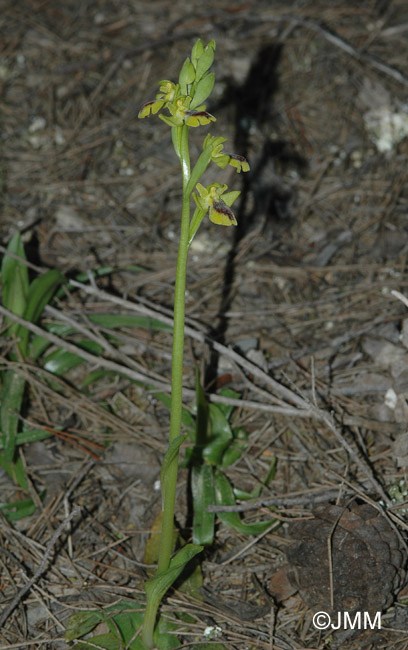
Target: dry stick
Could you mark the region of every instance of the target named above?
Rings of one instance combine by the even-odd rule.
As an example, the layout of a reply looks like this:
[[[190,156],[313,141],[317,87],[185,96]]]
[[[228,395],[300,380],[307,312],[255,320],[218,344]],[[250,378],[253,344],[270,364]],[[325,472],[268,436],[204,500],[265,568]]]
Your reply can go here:
[[[98,336],[88,328],[62,312],[48,305],[45,309],[47,313],[68,323],[74,328],[91,340],[93,340],[104,348],[105,352],[113,357],[115,357],[133,367],[137,371],[144,371],[145,369],[142,365],[138,363],[131,358],[123,354],[113,346],[102,336]],[[159,381],[162,379],[155,373],[151,376]]]
[[[231,359],[240,366],[267,385],[282,398],[296,404],[298,408],[287,406],[282,407],[225,398],[215,395],[210,396],[211,401],[229,404],[242,407],[248,405],[252,408],[301,417],[313,417],[325,423],[341,445],[368,479],[375,490],[387,505],[391,505],[391,501],[379,482],[375,478],[370,467],[362,461],[356,452],[339,431],[333,417],[275,380],[255,364],[247,360],[230,348],[214,341],[210,337],[199,332],[186,325],[185,333],[195,339],[212,345],[215,350]],[[53,334],[46,332],[39,327],[17,316],[0,305],[0,311],[13,320],[24,326],[31,331],[44,337],[61,347],[96,365],[111,369],[134,380],[149,384],[163,391],[170,391],[170,385],[156,380],[102,357],[97,357],[74,345],[67,342]],[[75,281],[71,281],[71,284],[92,295],[96,295],[110,301],[151,316],[170,325],[174,324],[172,319],[144,306],[137,305]],[[184,389],[186,395],[194,397],[196,392],[188,389]]]
[[[169,392],[172,388],[169,383],[159,381],[147,375],[142,374],[125,366],[100,356],[96,356],[33,324],[19,317],[0,305],[0,313],[4,313],[7,317],[18,323],[34,333],[45,338],[61,348],[65,349],[89,362],[97,367],[103,367],[128,377],[133,380],[147,384],[161,391]],[[300,417],[310,417],[311,413],[308,407],[304,410],[288,406],[276,406],[250,401],[223,397],[216,395],[210,395],[210,400],[216,402],[242,407]],[[248,362],[228,348],[215,344],[221,348],[226,350],[230,355],[234,354],[241,366],[250,368],[260,371],[258,367]],[[184,388],[184,394],[189,397],[195,398],[195,390]],[[198,335],[194,338],[202,339],[202,335],[189,328],[188,329]],[[292,392],[282,387],[290,396]],[[262,373],[267,377],[266,373]]]
[[[119,373],[124,374],[133,379],[144,383],[148,383],[162,390],[167,390],[169,385],[158,381],[145,375],[125,367],[113,361],[108,360],[102,357],[91,354],[77,346],[68,342],[61,338],[51,333],[44,330],[36,325],[17,316],[2,306],[0,306],[0,312],[21,325],[25,327],[32,332],[47,339],[59,347],[63,348],[72,353],[97,366],[101,366]]]
[[[48,561],[50,556],[57,541],[63,532],[65,526],[82,510],[77,506],[71,513],[58,527],[48,543],[44,553],[44,555],[37,569],[31,579],[20,590],[7,608],[5,609],[0,617],[0,629],[2,628],[10,615],[26,594],[46,570]]]
[[[294,18],[290,16],[282,16],[280,20],[285,19],[294,24],[309,28],[316,32],[322,34],[324,38],[337,47],[341,49],[352,57],[367,62],[369,65],[394,79],[405,86],[408,86],[408,78],[395,68],[388,65],[377,59],[371,55],[359,51],[347,42],[326,28],[315,22],[308,19],[298,18]]]
[[[217,352],[234,360],[237,364],[268,385],[279,395],[283,398],[298,405],[301,409],[305,409],[310,416],[311,407],[305,400],[273,379],[256,365],[247,360],[230,348],[212,340],[210,336],[197,331],[191,327],[185,326],[185,333],[192,338],[202,343],[206,342],[212,346]],[[143,305],[139,305],[117,297],[75,281],[71,281],[71,285],[79,288],[87,293],[117,304],[132,310],[154,318],[172,327],[173,325],[173,319],[163,315]]]
[[[260,508],[273,506],[277,508],[287,508],[306,505],[311,506],[316,504],[326,502],[339,496],[339,488],[327,489],[304,493],[297,495],[291,495],[271,497],[262,498],[235,505],[228,506],[224,505],[211,505],[207,506],[207,511],[212,512],[243,512]],[[353,493],[352,490],[343,492],[345,496]]]

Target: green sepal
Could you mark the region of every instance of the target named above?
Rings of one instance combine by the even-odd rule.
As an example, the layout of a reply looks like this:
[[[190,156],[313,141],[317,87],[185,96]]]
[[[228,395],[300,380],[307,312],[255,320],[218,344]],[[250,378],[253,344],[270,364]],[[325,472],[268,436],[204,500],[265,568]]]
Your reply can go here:
[[[222,194],[222,199],[225,204],[230,207],[231,207],[235,200],[240,196],[241,192],[241,191],[237,190],[236,191],[232,191]]]
[[[164,115],[161,113],[157,115],[161,120],[171,127],[177,127],[182,125],[178,123],[178,121],[171,117]]]

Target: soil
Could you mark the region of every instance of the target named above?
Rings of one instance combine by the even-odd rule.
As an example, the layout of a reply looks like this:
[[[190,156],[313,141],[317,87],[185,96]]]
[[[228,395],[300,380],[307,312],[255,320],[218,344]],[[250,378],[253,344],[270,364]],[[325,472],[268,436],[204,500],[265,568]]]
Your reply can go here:
[[[206,551],[201,565],[204,583],[199,600],[177,589],[168,593],[161,610],[174,620],[182,610],[191,616],[179,635],[180,647],[206,641],[205,629],[213,626],[225,648],[335,648],[340,640],[313,627],[310,610],[297,592],[277,599],[273,580],[285,562],[292,522],[310,518],[315,504],[354,499],[377,506],[402,541],[408,524],[406,506],[408,355],[407,295],[408,7],[404,0],[253,2],[107,0],[55,3],[45,0],[3,0],[0,15],[0,103],[1,113],[0,224],[1,254],[16,229],[21,230],[32,275],[56,267],[72,280],[82,273],[82,287],[74,285],[45,310],[39,323],[75,321],[83,330],[65,339],[74,344],[90,336],[106,345],[104,354],[49,382],[33,363],[26,366],[29,391],[23,415],[30,427],[49,427],[54,436],[18,448],[30,479],[29,494],[18,489],[5,474],[0,474],[0,503],[10,503],[30,496],[38,506],[34,514],[13,522],[0,515],[2,615],[11,607],[0,633],[0,648],[68,649],[63,632],[72,613],[109,604],[125,596],[143,600],[143,583],[148,573],[143,550],[160,508],[159,472],[166,446],[169,412],[155,393],[168,390],[171,364],[171,331],[141,327],[120,328],[115,345],[107,344],[106,331],[88,320],[92,314],[139,313],[165,321],[171,318],[181,199],[180,172],[167,125],[153,117],[138,121],[139,106],[155,97],[160,79],[175,79],[196,38],[216,39],[215,88],[206,109],[218,119],[211,128],[191,129],[191,157],[199,155],[204,133],[227,136],[226,149],[247,157],[252,170],[246,175],[213,167],[206,174],[206,184],[216,180],[243,192],[234,207],[238,227],[224,229],[205,220],[194,242],[189,261],[186,302],[185,405],[193,404],[196,364],[212,401],[226,384],[240,395],[232,420],[249,434],[245,453],[225,472],[234,486],[249,492],[259,484],[276,458],[276,474],[251,509],[242,506],[244,521],[279,520],[266,535],[248,538],[219,522],[215,544]],[[341,647],[408,648],[408,619],[404,589],[382,616],[382,630],[341,639]],[[187,469],[180,470],[176,518],[186,540],[192,534]],[[122,367],[81,390],[81,383],[94,369],[109,371],[113,362]],[[150,390],[132,381],[132,372],[149,378]],[[3,339],[1,364],[7,366],[8,341]]]

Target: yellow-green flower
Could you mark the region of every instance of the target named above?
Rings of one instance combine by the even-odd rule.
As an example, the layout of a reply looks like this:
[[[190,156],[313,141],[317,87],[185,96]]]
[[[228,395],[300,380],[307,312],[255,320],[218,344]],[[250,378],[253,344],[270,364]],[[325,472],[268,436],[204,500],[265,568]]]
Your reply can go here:
[[[242,156],[226,152],[223,151],[223,144],[226,140],[226,138],[220,137],[213,137],[209,135],[205,138],[203,145],[203,150],[210,145],[213,147],[211,155],[211,160],[217,164],[221,169],[225,169],[228,164],[236,168],[238,173],[242,171],[245,172],[249,171],[250,167],[246,159]]]
[[[151,114],[155,114],[165,107],[169,112],[171,117],[161,114],[159,116],[164,122],[171,126],[180,126],[183,124],[194,127],[205,125],[217,120],[216,118],[206,111],[204,105],[190,111],[191,97],[187,95],[179,95],[179,85],[176,85],[169,81],[165,80],[159,83],[161,92],[157,94],[155,101],[148,102],[142,106],[137,117],[143,118]]]
[[[159,87],[160,93],[156,94],[156,99],[161,99],[167,102],[172,102],[178,92],[179,86],[168,80],[163,80],[159,82]]]
[[[179,86],[168,80],[163,80],[159,82],[159,88],[160,92],[156,95],[156,100],[144,103],[138,114],[138,118],[143,118],[151,114],[155,114],[172,102],[174,102],[179,92]]]
[[[144,103],[138,113],[138,118],[143,118],[150,115],[150,114],[154,114],[158,113],[161,108],[165,105],[165,100],[157,100]]]
[[[199,183],[195,186],[199,194],[194,193],[193,196],[197,207],[205,213],[208,212],[210,220],[215,224],[227,226],[238,225],[235,216],[230,207],[235,200],[239,195],[241,191],[226,192],[227,188],[226,184],[220,184],[216,182],[210,185],[206,188]]]

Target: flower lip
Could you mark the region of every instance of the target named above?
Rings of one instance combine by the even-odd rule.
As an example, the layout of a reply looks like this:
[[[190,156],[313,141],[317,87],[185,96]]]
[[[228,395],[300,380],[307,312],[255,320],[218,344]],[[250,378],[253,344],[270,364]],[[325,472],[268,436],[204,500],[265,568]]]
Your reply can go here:
[[[237,225],[237,221],[234,214],[230,208],[221,200],[213,200],[212,206],[210,210],[209,217],[212,222],[217,224],[226,226]]]

